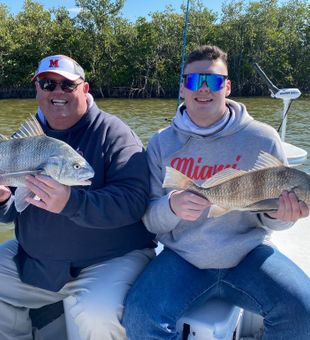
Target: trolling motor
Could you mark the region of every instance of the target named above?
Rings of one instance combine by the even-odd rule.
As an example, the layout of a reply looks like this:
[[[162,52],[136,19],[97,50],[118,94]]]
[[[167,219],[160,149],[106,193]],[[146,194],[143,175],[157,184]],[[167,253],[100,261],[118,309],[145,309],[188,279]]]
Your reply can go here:
[[[280,89],[275,86],[270,80],[261,68],[257,63],[253,63],[256,70],[261,77],[265,82],[266,83],[271,94],[271,97],[274,98],[278,99],[282,99],[283,101],[284,106],[282,114],[282,121],[278,131],[281,129],[281,139],[284,143],[285,139],[286,129],[287,118],[287,114],[291,104],[292,100],[297,99],[301,94],[300,90],[296,88],[290,88]]]
[[[286,154],[288,161],[290,166],[297,166],[302,164],[306,161],[307,157],[307,151],[303,149],[293,145],[285,142],[286,127],[287,119],[287,114],[290,107],[292,101],[298,98],[301,94],[300,90],[296,88],[292,88],[280,89],[275,86],[266,75],[257,63],[254,63],[254,66],[259,75],[260,75],[267,85],[272,97],[278,99],[282,99],[284,106],[282,114],[282,120],[280,125],[278,129],[278,133],[281,128],[281,135],[282,145]]]

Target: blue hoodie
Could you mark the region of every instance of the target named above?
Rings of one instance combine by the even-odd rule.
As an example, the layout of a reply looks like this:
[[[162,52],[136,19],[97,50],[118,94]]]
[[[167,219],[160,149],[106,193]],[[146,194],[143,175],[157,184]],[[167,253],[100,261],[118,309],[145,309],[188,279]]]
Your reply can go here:
[[[13,194],[8,202],[0,206],[0,221],[5,222],[14,221],[19,248],[15,261],[22,281],[38,287],[54,291],[58,291],[67,282],[78,275],[82,268],[102,261],[121,256],[135,249],[141,249],[149,247],[155,247],[154,235],[147,231],[141,219],[145,211],[149,192],[149,175],[145,153],[141,142],[125,123],[116,117],[100,110],[95,103],[75,126],[63,131],[56,131],[43,124],[43,130],[47,135],[64,141],[80,152],[95,170],[95,174],[90,187],[72,187],[70,198],[62,212],[57,215],[31,205],[20,214],[15,211]]]

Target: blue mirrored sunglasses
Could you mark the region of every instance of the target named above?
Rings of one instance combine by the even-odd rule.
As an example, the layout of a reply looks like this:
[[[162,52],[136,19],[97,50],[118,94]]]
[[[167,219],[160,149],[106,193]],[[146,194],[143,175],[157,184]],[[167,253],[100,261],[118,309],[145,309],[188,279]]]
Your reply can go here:
[[[202,86],[203,82],[206,82],[207,87],[211,90],[213,91],[217,91],[221,90],[224,86],[225,81],[228,77],[229,76],[218,74],[211,74],[205,73],[207,74],[197,73],[189,73],[191,74],[187,74],[183,75],[184,81],[184,86],[188,89],[192,91],[196,91]]]

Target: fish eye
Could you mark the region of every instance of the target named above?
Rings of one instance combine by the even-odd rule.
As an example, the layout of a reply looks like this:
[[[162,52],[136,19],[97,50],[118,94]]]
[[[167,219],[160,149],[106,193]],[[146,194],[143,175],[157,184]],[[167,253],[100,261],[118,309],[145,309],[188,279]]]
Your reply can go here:
[[[74,165],[73,163],[73,168],[77,170],[81,168],[80,164],[76,163]]]

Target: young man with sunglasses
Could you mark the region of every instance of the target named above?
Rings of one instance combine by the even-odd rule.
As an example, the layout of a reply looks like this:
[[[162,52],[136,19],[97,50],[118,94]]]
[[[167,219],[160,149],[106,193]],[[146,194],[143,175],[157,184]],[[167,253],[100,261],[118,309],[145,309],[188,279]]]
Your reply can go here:
[[[269,340],[310,339],[310,279],[299,268],[267,242],[267,236],[273,230],[279,230],[291,227],[295,221],[308,215],[309,209],[304,203],[299,201],[294,193],[283,192],[279,200],[278,210],[270,214],[234,211],[215,218],[208,218],[210,202],[194,193],[162,188],[166,165],[175,168],[201,184],[213,175],[226,168],[249,170],[253,167],[260,151],[266,151],[286,163],[278,133],[271,127],[254,120],[248,113],[243,104],[227,99],[231,91],[231,83],[228,78],[227,55],[216,46],[201,46],[189,55],[185,64],[183,81],[180,89],[184,102],[178,109],[170,127],[160,131],[151,138],[147,149],[151,178],[151,194],[149,206],[144,217],[145,224],[150,231],[157,234],[158,240],[164,245],[164,249],[144,270],[131,289],[127,297],[123,321],[129,340],[162,339],[181,339],[176,327],[177,321],[186,310],[213,297],[219,297],[231,303],[263,316],[265,326],[263,339]]]
[[[123,301],[128,289],[143,268],[155,254],[153,236],[145,227],[141,220],[146,208],[149,190],[149,175],[145,153],[138,137],[118,118],[100,110],[89,93],[89,85],[85,80],[84,70],[76,61],[64,55],[55,55],[42,59],[33,78],[37,93],[36,97],[39,107],[36,117],[47,135],[65,141],[81,154],[93,167],[95,174],[89,187],[71,187],[63,185],[48,177],[43,175],[28,178],[28,186],[39,199],[26,198],[31,204],[21,213],[17,213],[14,204],[14,190],[0,186],[0,220],[4,222],[15,221],[17,241],[12,240],[0,245],[0,338],[4,340],[32,339],[32,326],[29,317],[29,308],[37,308],[71,297],[68,312],[78,328],[81,339],[107,340],[111,339],[125,339],[125,331],[120,322],[123,311]]]

